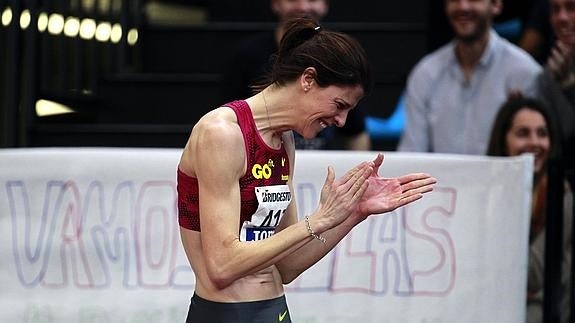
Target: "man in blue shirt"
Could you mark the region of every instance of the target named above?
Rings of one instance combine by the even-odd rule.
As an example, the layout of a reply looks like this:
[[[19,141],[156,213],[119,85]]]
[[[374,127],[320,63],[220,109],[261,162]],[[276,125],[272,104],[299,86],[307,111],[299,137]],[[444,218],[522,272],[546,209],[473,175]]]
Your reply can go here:
[[[397,150],[404,151],[473,154],[485,154],[492,124],[497,111],[510,93],[521,92],[526,95],[536,95],[536,78],[542,69],[533,58],[521,49],[499,36],[491,29],[493,18],[501,12],[502,5],[501,0],[445,0],[446,14],[456,36],[451,42],[423,58],[415,67],[409,76],[406,92],[406,126]]]

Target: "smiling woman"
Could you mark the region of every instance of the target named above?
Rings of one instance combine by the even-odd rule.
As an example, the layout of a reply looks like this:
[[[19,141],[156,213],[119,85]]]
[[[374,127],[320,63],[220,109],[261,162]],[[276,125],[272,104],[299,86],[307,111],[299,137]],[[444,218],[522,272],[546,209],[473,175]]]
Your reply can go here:
[[[545,229],[548,191],[547,170],[549,157],[558,154],[559,137],[546,106],[539,100],[514,96],[504,103],[497,115],[491,134],[488,155],[495,156],[514,156],[526,153],[534,154],[532,206],[531,211],[529,264],[528,273],[528,297],[527,302],[528,308],[527,319],[528,323],[542,322],[543,276],[544,269]],[[572,226],[573,216],[572,195],[567,184],[565,186],[563,225],[564,230],[563,237],[564,242],[562,264],[563,269],[561,287],[562,292],[561,299],[562,314],[569,318],[569,306],[571,255]],[[561,322],[567,322],[564,318]]]
[[[292,184],[295,156],[293,130],[310,139],[327,126],[344,126],[348,113],[371,88],[371,75],[365,52],[357,42],[347,35],[322,29],[313,19],[300,18],[289,22],[271,73],[259,87],[260,92],[245,100],[234,101],[205,114],[194,127],[182,154],[178,168],[178,204],[181,239],[196,278],[195,293],[191,301],[187,322],[292,322],[284,295],[283,284],[287,284],[323,257],[355,226],[371,215],[388,212],[421,198],[423,194],[432,190],[435,179],[426,174],[417,173],[389,179],[378,177],[377,172],[384,159],[380,153],[374,160],[361,163],[337,180],[330,166],[317,209],[311,214],[298,217]]]
[[[489,146],[488,155],[497,156],[515,156],[524,153],[533,153],[535,158],[534,171],[534,176],[538,178],[543,175],[546,169],[546,164],[551,154],[557,153],[556,134],[552,125],[549,113],[543,103],[535,99],[525,98],[521,96],[513,96],[506,102],[502,106],[495,120],[492,130]]]

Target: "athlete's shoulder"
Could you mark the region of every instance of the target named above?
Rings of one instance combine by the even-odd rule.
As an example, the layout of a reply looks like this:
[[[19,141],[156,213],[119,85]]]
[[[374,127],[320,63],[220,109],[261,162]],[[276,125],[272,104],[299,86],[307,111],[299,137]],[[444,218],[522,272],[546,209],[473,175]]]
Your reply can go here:
[[[198,179],[202,174],[206,175],[206,167],[210,169],[218,169],[219,173],[228,171],[234,173],[240,174],[244,167],[244,154],[237,148],[243,146],[243,136],[240,128],[238,124],[233,110],[224,107],[220,107],[208,113],[202,117],[194,127],[190,141],[191,144],[186,149],[190,155],[190,159],[193,163]]]
[[[230,108],[224,107],[220,107],[213,110],[204,115],[196,124],[193,128],[192,132],[192,136],[200,136],[204,139],[232,139],[239,134],[241,139],[241,130],[238,124],[235,113]]]

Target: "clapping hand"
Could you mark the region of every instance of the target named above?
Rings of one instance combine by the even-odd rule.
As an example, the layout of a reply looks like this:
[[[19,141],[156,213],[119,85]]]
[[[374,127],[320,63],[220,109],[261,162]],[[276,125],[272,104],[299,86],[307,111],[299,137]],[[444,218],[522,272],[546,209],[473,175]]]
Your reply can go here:
[[[374,160],[374,169],[367,180],[369,184],[358,205],[357,211],[357,215],[363,219],[372,214],[379,214],[392,211],[398,208],[421,198],[423,194],[432,191],[435,183],[436,179],[425,173],[412,173],[394,178],[383,178],[378,175],[378,171],[383,162],[383,154],[380,153]]]
[[[573,58],[574,52],[572,47],[560,41],[557,41],[556,46],[552,49],[547,62],[547,65],[553,76],[561,85],[562,87],[566,87],[575,84],[575,75],[572,70],[573,68]]]
[[[316,231],[323,232],[324,228],[328,229],[336,226],[355,212],[362,197],[366,191],[369,184],[367,181],[374,171],[374,162],[363,162],[350,170],[343,176],[339,179],[335,179],[335,173],[332,167],[328,167],[328,174],[320,195],[320,202],[318,208],[318,217],[313,220],[322,219],[321,223]]]

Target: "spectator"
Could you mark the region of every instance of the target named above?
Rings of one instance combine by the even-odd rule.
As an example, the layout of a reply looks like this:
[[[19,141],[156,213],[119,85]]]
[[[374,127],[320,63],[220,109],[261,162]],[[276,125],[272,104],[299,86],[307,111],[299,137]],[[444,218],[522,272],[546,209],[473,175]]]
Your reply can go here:
[[[306,16],[320,21],[327,14],[329,7],[329,0],[270,0],[271,10],[276,14],[279,19],[277,26],[273,31],[263,33],[247,38],[240,43],[224,78],[223,90],[225,100],[230,100],[249,97],[253,95],[252,86],[263,78],[269,70],[273,62],[273,54],[277,52],[279,44],[285,30],[285,22],[291,18]],[[365,127],[365,113],[364,108],[361,104],[349,113],[347,121],[344,127],[336,129],[325,129],[317,138],[307,139],[296,135],[296,148],[301,149],[313,149],[342,148],[356,150],[369,150],[371,146],[370,138]],[[335,139],[342,139],[343,145],[338,146]]]
[[[409,76],[406,92],[406,127],[400,141],[399,150],[406,151],[476,154],[485,154],[490,129],[497,110],[510,92],[519,91],[533,94],[536,88],[535,79],[542,69],[532,57],[522,50],[496,34],[491,28],[493,19],[501,10],[501,0],[447,0],[445,4],[446,14],[456,36],[451,42],[423,58],[416,66]]]
[[[518,45],[525,50],[535,58],[539,62],[543,64],[548,56],[553,43],[554,43],[554,36],[549,21],[549,0],[535,0],[532,5],[531,12],[527,20]]]
[[[518,97],[509,99],[501,108],[495,120],[491,135],[488,154],[492,156],[513,156],[525,153],[534,153],[534,181],[532,199],[528,277],[527,306],[527,323],[542,323],[542,307],[544,284],[544,262],[547,183],[547,162],[550,156],[557,153],[559,145],[549,113],[541,102],[537,100]],[[566,184],[564,200],[563,249],[561,290],[560,295],[561,322],[568,322],[569,313],[570,277],[573,210],[573,196]]]
[[[524,32],[525,27],[531,28],[538,33],[534,35],[541,36],[539,23],[542,21],[548,25],[547,15],[536,12],[534,7],[540,3],[547,3],[548,0],[502,0],[502,12],[494,18],[493,27],[499,35],[514,43],[521,41],[526,34]],[[428,6],[427,36],[428,52],[433,51],[446,44],[452,39],[454,35],[444,11],[444,4],[445,0],[430,0]],[[533,45],[535,47],[539,46],[539,37]],[[530,43],[532,39],[528,36]],[[530,51],[524,48],[527,52],[531,53]]]
[[[575,50],[575,0],[548,0],[550,4],[550,22],[554,33],[557,39],[556,45],[552,50],[544,71],[538,78],[539,90],[541,97],[549,107],[555,118],[557,118],[563,149],[563,155],[566,160],[565,164],[571,167],[575,164],[575,67],[573,63]]]

